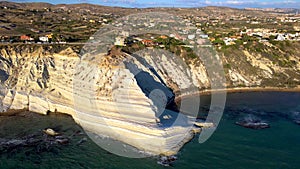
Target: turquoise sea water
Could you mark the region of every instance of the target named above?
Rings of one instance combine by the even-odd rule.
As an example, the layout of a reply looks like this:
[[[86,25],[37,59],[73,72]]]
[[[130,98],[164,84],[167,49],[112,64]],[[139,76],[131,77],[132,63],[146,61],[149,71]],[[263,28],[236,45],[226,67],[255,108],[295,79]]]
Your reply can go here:
[[[300,119],[300,93],[276,92],[252,92],[250,93],[234,93],[228,95],[225,111],[222,119],[214,135],[206,142],[202,144],[198,143],[197,137],[183,147],[178,155],[178,159],[171,168],[181,169],[218,168],[251,169],[255,168],[272,169],[283,168],[287,169],[289,168],[300,169],[300,126],[293,121]],[[77,144],[79,140],[88,136],[81,133],[82,129],[73,122],[69,116],[59,115],[42,116],[34,114],[25,114],[21,116],[0,117],[0,138],[6,138],[10,139],[23,137],[31,133],[39,132],[46,127],[54,128],[65,135],[72,136],[71,142],[67,145],[55,145],[45,150],[41,150],[36,147],[25,147],[13,149],[9,151],[3,151],[0,146],[0,169],[13,168],[23,169],[32,168],[85,168],[114,169],[121,168],[152,169],[167,168],[157,164],[157,158],[153,157],[144,159],[129,159],[124,157],[120,157],[103,150],[95,144],[89,139],[81,144]],[[235,125],[236,121],[250,117],[254,117],[269,123],[271,128],[260,130],[254,130]],[[204,104],[200,107],[205,111],[207,106]]]

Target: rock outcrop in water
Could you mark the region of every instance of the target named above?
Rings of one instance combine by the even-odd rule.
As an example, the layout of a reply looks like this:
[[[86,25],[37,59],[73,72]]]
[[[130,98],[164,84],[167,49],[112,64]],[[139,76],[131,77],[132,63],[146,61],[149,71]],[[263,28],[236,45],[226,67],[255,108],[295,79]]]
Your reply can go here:
[[[263,129],[270,128],[270,125],[254,115],[250,114],[244,117],[244,118],[240,120],[235,123],[237,125],[242,126],[246,128],[257,129]]]

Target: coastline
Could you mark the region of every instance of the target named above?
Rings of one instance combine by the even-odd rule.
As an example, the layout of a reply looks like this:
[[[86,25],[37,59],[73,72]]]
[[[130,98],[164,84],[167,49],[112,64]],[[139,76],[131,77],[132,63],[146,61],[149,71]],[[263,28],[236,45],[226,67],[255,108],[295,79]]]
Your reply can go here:
[[[221,93],[219,94],[230,93],[238,93],[257,92],[300,92],[300,85],[294,88],[273,87],[239,87],[233,88],[215,89],[207,89],[201,90],[195,93],[184,95],[180,95],[175,98],[175,102],[177,102],[181,100],[182,99],[193,96],[204,96],[211,95],[212,93],[216,94]]]

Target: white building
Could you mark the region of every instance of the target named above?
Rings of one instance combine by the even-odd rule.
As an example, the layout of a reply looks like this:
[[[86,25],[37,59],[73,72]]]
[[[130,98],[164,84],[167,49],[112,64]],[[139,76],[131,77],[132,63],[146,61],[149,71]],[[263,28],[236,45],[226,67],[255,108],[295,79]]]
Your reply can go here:
[[[49,42],[49,38],[46,36],[41,36],[43,37],[39,37],[39,40],[42,42]]]
[[[232,38],[225,37],[224,40],[223,40],[226,46],[237,44],[233,41],[235,41],[238,39]]]
[[[203,39],[208,39],[209,37],[210,36],[204,34],[199,36]]]
[[[114,45],[119,46],[126,46],[125,43],[125,38],[123,37],[118,36],[115,38],[115,42]]]
[[[125,31],[122,31],[121,35],[126,38],[129,37],[129,32]]]
[[[282,34],[278,34],[278,35],[276,39],[278,41],[282,41],[286,40],[285,36]]]
[[[188,38],[189,40],[193,40],[195,37],[195,35],[191,34],[193,35],[188,35]]]

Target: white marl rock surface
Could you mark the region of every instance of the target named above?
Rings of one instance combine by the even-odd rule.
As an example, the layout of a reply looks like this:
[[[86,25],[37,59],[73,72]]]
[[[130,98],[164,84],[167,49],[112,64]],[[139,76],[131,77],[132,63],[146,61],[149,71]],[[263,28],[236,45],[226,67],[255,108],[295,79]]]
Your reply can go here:
[[[144,57],[146,62],[150,64],[156,73],[150,69],[136,57],[126,54],[121,54],[116,56],[101,54],[94,57],[84,57],[80,58],[70,47],[58,53],[51,53],[41,47],[36,47],[35,49],[25,48],[18,52],[13,48],[8,47],[1,49],[0,53],[1,61],[1,70],[5,71],[6,77],[1,79],[2,83],[1,90],[1,112],[11,109],[19,110],[24,109],[43,114],[56,111],[71,115],[77,123],[81,125],[87,130],[99,134],[108,136],[112,138],[126,143],[143,151],[155,154],[164,154],[168,155],[177,153],[183,144],[188,141],[193,137],[192,124],[183,114],[180,123],[169,127],[168,122],[161,123],[158,115],[160,110],[150,97],[152,93],[144,93],[150,88],[159,85],[161,90],[168,96],[166,102],[170,100],[173,95],[168,88],[175,90],[185,89],[194,84],[198,87],[204,83],[209,83],[204,79],[197,79],[200,77],[206,78],[204,69],[195,67],[189,70],[189,67],[179,66],[177,60],[168,60],[164,56],[157,60],[149,55]],[[143,79],[153,77],[153,81],[138,82],[137,78]],[[136,70],[143,72],[136,77]],[[135,65],[131,69],[129,63]],[[159,95],[154,95],[154,97],[159,97]],[[190,78],[191,73],[194,77]],[[173,68],[177,65],[177,69]]]

